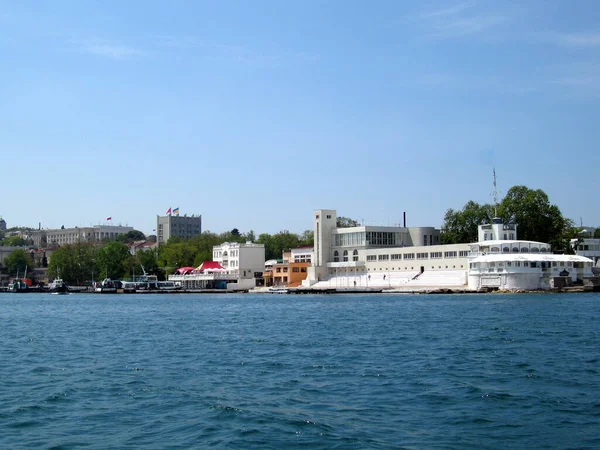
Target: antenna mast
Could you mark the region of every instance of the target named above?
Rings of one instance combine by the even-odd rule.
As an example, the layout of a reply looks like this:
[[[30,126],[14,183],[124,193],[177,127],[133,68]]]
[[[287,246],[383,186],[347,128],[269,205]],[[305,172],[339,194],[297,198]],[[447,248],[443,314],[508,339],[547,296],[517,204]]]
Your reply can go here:
[[[492,193],[494,197],[494,217],[498,217],[498,190],[496,186],[496,169],[494,166],[494,189]]]

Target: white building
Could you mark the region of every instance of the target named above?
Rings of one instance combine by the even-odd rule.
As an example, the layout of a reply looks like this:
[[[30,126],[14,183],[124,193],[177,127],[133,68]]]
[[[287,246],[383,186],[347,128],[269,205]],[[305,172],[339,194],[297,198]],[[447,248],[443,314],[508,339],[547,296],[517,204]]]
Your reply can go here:
[[[593,275],[591,259],[576,255],[553,255],[549,244],[531,241],[517,240],[517,224],[504,224],[501,219],[493,219],[491,224],[481,224],[478,229],[478,243],[439,245],[440,230],[430,227],[384,227],[364,226],[348,228],[337,228],[336,210],[317,210],[314,214],[314,234],[315,238],[313,263],[302,286],[309,287],[406,289],[440,287],[473,289],[492,288],[511,290],[550,289],[557,283],[565,285],[590,279]]]
[[[424,273],[454,271],[448,283],[466,285],[469,248],[468,244],[440,245],[440,230],[433,227],[417,227],[361,226],[345,228],[338,228],[336,210],[316,210],[314,214],[314,251],[313,264],[303,285],[312,286],[319,282],[341,277],[348,287],[397,287],[419,277]]]
[[[213,248],[213,260],[221,264],[229,272],[237,272],[239,280],[252,279],[261,277],[265,266],[265,248],[263,244],[249,243],[226,242]]]
[[[256,278],[262,278],[265,265],[265,249],[263,244],[247,243],[230,243],[226,242],[213,247],[213,260],[219,268],[215,269],[201,270],[202,265],[190,273],[170,275],[168,279],[177,283],[186,289],[205,289],[209,288],[224,289],[231,291],[247,290],[257,286]]]
[[[44,247],[56,245],[62,245],[82,243],[100,242],[104,241],[113,240],[119,235],[128,233],[129,231],[133,231],[133,227],[123,226],[113,226],[98,225],[90,227],[81,227],[58,229],[46,229],[34,231],[32,237],[35,246],[40,247]]]
[[[596,267],[600,267],[600,238],[583,238],[581,239],[575,239],[571,240],[571,245],[577,255],[586,257],[591,259]]]
[[[285,263],[293,263],[306,262],[311,263],[313,258],[313,245],[304,245],[299,247],[291,249],[290,252],[290,261],[282,261]]]
[[[555,287],[556,281],[562,279],[567,284],[592,278],[592,261],[588,258],[577,255],[553,255],[549,244],[538,242],[517,240],[517,226],[513,224],[504,224],[501,219],[495,218],[491,224],[478,225],[479,242],[470,245],[470,252],[468,284],[470,289],[477,290],[483,288],[496,288],[504,290],[525,290],[548,289]]]
[[[202,233],[202,216],[200,215],[182,216],[169,214],[165,216],[157,216],[157,226],[156,230],[157,234],[157,243],[160,245],[167,243],[170,238],[176,236],[185,239],[189,239]]]

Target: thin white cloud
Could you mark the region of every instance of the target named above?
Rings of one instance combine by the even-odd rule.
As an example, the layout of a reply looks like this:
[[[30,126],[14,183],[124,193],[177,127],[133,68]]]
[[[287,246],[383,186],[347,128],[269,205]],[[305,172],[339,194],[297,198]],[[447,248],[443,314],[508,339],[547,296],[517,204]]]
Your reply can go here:
[[[131,47],[117,45],[101,44],[96,45],[91,45],[83,49],[88,52],[88,53],[106,57],[117,60],[129,59],[136,56],[142,55],[144,52],[135,48]]]
[[[581,32],[579,33],[558,33],[546,35],[546,38],[558,45],[577,48],[583,48],[600,47],[600,32]]]
[[[451,7],[440,9],[428,11],[421,13],[420,17],[424,19],[436,17],[443,17],[452,16],[456,15],[469,8],[471,5],[467,3],[461,3]]]
[[[571,71],[570,73],[566,73],[557,77],[554,84],[558,84],[568,88],[579,90],[583,92],[595,92],[596,94],[600,93],[600,66],[592,64],[588,65],[583,64],[579,69]]]
[[[203,39],[197,36],[183,35],[154,35],[149,37],[154,41],[155,48],[165,47],[163,48],[177,49],[188,52],[195,51],[207,56],[232,60],[247,66],[265,67],[270,68],[285,66],[296,64],[308,64],[317,62],[318,56],[303,52],[285,51],[271,52],[261,51],[247,46],[227,44]]]
[[[572,76],[567,76],[559,79],[558,83],[568,86],[582,88],[591,88],[595,90],[600,89],[600,82],[596,76],[588,75],[576,75]]]
[[[134,47],[111,42],[106,40],[92,39],[71,39],[71,44],[76,47],[80,51],[89,54],[116,60],[128,60],[145,55],[147,52]]]
[[[470,92],[477,91],[498,94],[520,95],[533,93],[539,90],[538,84],[533,81],[517,79],[506,76],[480,76],[460,74],[442,73],[427,73],[419,77],[418,83],[432,88],[469,91]]]
[[[507,21],[505,16],[493,13],[481,12],[470,3],[460,3],[447,8],[427,11],[423,12],[416,17],[416,21],[425,31],[428,36],[438,38],[449,38],[477,34],[487,31]]]

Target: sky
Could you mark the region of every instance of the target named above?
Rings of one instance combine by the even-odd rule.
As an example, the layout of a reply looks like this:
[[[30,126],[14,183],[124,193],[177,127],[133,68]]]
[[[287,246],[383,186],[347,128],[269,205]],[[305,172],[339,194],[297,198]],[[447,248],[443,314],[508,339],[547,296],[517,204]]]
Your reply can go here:
[[[469,201],[492,203],[494,167],[500,199],[515,184],[543,190],[566,217],[588,226],[600,226],[600,210],[597,203],[600,157],[600,2],[531,0],[516,2],[480,1],[417,2],[399,1],[226,1],[0,0],[0,214],[10,226],[54,228],[102,224],[127,225],[151,234],[156,227],[156,216],[178,206],[181,214],[202,214],[203,230],[219,233],[233,229],[273,234],[283,230],[299,233],[311,228],[314,209],[329,209],[368,225],[398,225],[406,211],[407,226],[441,226],[447,208],[460,209]]]

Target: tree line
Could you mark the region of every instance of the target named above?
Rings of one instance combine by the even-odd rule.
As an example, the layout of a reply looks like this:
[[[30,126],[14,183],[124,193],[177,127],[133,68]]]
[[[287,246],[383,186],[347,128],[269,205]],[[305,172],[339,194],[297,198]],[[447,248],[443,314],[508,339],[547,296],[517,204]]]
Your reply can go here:
[[[468,201],[461,210],[448,209],[445,214],[444,221],[441,231],[441,243],[448,244],[476,242],[478,238],[478,225],[485,222],[490,223],[493,217],[502,218],[505,223],[517,224],[517,235],[519,240],[537,241],[551,244],[553,251],[561,253],[572,253],[570,239],[581,238],[581,229],[576,227],[573,221],[563,216],[558,206],[551,204],[548,195],[541,189],[534,190],[522,185],[511,187],[506,195],[497,206],[489,204],[480,204],[474,201]],[[600,228],[595,231],[595,237],[600,237]]]
[[[198,267],[203,261],[213,261],[213,247],[228,242],[252,242],[265,245],[265,259],[280,259],[283,251],[303,245],[313,245],[313,232],[308,230],[299,235],[285,230],[273,235],[262,233],[257,238],[252,230],[247,233],[241,233],[235,228],[230,231],[218,234],[207,231],[188,239],[173,237],[166,243],[156,248],[137,250],[134,255],[130,251],[132,239],[141,237],[136,230],[125,235],[119,236],[113,241],[101,243],[80,243],[61,246],[53,252],[48,265],[48,279],[61,278],[69,284],[81,285],[106,278],[117,279],[125,279],[140,275],[144,271],[148,274],[152,274],[163,280],[178,268],[187,266]],[[5,260],[4,264],[10,275],[25,274],[26,267],[30,275],[36,265],[27,250],[20,249],[12,252]]]

